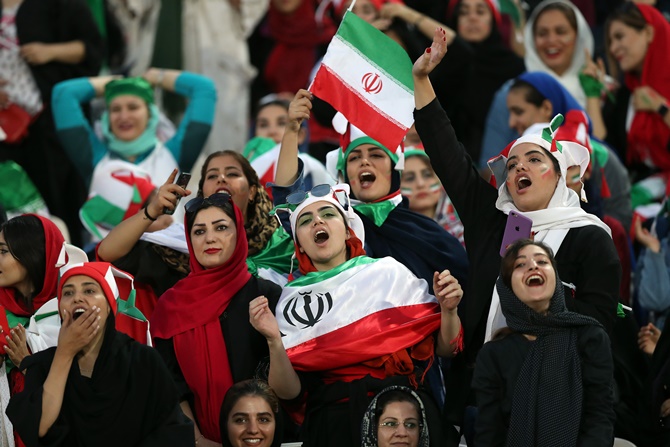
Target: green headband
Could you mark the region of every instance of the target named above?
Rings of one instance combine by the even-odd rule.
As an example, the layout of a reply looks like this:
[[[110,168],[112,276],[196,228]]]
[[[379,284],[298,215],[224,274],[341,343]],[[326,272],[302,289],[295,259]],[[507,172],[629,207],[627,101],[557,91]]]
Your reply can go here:
[[[426,159],[430,160],[429,156],[428,156],[424,150],[416,149],[405,149],[404,154],[405,159],[406,161],[409,157],[418,156],[424,157]]]
[[[154,98],[153,89],[148,81],[139,77],[132,77],[110,81],[105,87],[105,98],[107,106],[116,97],[122,95],[131,95],[139,97],[145,101],[149,105],[154,104]]]
[[[396,165],[398,161],[398,155],[391,151],[387,148],[375,140],[367,136],[363,136],[354,140],[350,142],[345,151],[340,151],[337,166],[338,170],[344,173],[346,170],[346,161],[348,157],[352,150],[361,145],[366,144],[370,144],[384,150],[393,162]]]

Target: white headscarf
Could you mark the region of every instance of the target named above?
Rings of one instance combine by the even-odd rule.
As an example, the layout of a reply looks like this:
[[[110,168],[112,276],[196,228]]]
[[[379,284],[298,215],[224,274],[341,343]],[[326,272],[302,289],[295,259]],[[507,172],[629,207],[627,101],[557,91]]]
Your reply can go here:
[[[577,7],[567,0],[545,0],[536,7],[528,20],[524,30],[524,40],[526,44],[525,64],[527,71],[539,71],[548,73],[557,79],[572,95],[582,107],[585,107],[586,101],[586,97],[579,81],[578,75],[585,63],[584,48],[588,49],[590,54],[594,55],[594,41],[592,33],[589,26],[584,17]],[[569,7],[574,11],[577,21],[577,26],[576,39],[572,62],[568,69],[560,76],[549,68],[540,58],[534,45],[533,26],[538,16],[549,4],[562,3]]]

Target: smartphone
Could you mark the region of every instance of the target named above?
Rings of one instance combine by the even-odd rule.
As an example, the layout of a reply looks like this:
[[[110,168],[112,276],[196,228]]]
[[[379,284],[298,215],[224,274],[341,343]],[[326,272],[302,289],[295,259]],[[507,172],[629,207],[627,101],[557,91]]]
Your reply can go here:
[[[175,183],[185,190],[191,178],[191,174],[183,172],[179,176]],[[172,215],[176,209],[182,196],[177,196],[177,203],[175,204],[175,208],[171,210],[167,207],[164,207],[163,214]]]
[[[0,306],[0,326],[2,326],[2,331],[0,331],[0,355],[6,354],[5,347],[7,343],[5,337],[10,334],[10,329],[5,309],[1,304]]]
[[[530,238],[532,229],[532,220],[529,218],[514,211],[510,211],[508,216],[506,225],[500,250],[500,257],[504,256],[509,246],[519,239]]]

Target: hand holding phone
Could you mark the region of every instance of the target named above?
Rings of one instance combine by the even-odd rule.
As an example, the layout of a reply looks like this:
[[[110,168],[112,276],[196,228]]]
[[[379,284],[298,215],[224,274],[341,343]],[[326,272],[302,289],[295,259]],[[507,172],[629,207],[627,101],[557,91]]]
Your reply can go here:
[[[179,176],[175,184],[179,186],[183,189],[186,189],[192,174],[183,172]],[[174,209],[169,209],[168,207],[164,207],[163,214],[172,215],[176,209],[178,205],[182,195],[175,194],[177,197],[177,201],[175,205]]]
[[[503,258],[509,246],[518,240],[531,237],[532,225],[533,223],[531,219],[514,211],[510,211],[507,221],[500,250],[500,256]]]

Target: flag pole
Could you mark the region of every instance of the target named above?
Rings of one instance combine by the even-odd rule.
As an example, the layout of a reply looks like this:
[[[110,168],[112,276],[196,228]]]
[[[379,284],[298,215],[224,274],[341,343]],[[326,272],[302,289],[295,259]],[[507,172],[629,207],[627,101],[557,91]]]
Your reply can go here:
[[[347,10],[347,11],[351,12],[356,2],[356,0],[352,0],[351,4],[350,5]]]

